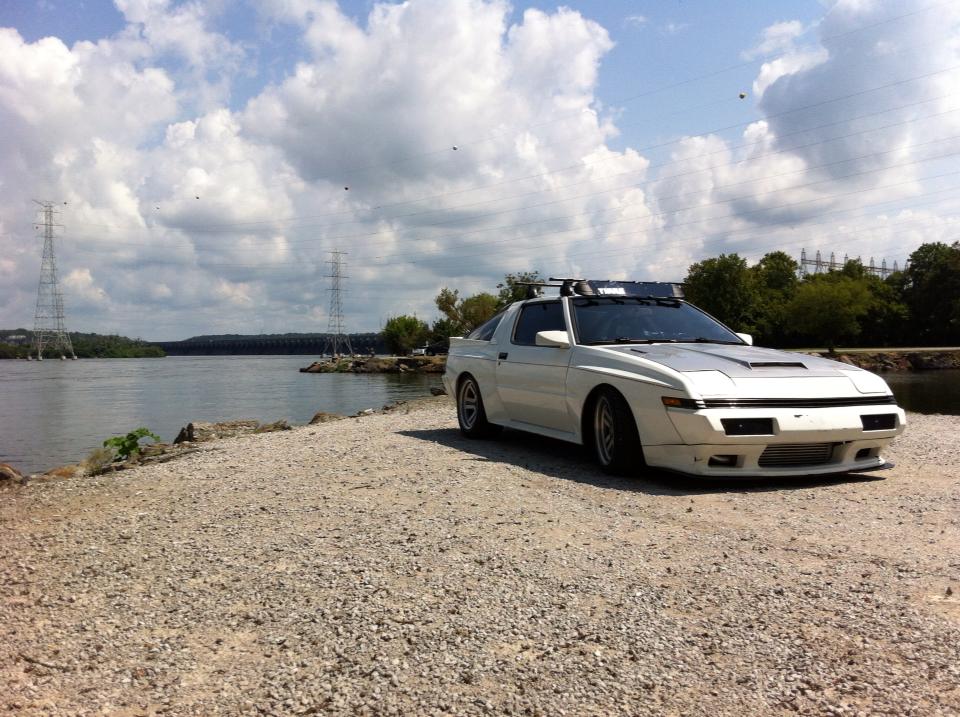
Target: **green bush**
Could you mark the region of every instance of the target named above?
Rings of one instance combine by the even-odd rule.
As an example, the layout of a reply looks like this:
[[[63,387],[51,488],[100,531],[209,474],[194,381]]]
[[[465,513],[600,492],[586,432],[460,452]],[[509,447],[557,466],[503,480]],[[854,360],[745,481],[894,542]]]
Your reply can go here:
[[[150,438],[157,442],[161,441],[160,437],[154,434],[144,427],[141,427],[123,436],[117,436],[107,439],[103,442],[103,447],[114,449],[121,460],[126,460],[133,455],[138,454],[140,449],[139,442],[142,438]]]

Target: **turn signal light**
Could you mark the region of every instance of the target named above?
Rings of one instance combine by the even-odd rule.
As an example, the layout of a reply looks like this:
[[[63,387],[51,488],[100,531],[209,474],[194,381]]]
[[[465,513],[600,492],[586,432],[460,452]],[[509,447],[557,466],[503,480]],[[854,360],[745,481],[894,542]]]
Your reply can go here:
[[[667,396],[663,396],[661,400],[664,406],[671,408],[697,409],[698,405],[696,400],[689,398],[683,398]]]

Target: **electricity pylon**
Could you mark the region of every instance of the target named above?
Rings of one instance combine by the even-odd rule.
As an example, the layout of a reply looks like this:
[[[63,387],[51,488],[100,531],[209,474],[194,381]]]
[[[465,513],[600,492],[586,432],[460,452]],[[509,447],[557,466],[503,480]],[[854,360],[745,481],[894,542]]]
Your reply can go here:
[[[327,262],[331,267],[330,274],[326,276],[331,280],[328,325],[328,336],[325,347],[324,354],[328,353],[333,357],[344,355],[351,356],[353,352],[349,339],[345,332],[344,324],[341,292],[342,288],[342,279],[348,278],[342,272],[345,265],[343,258],[347,253],[335,250],[331,252],[331,260]]]
[[[41,208],[42,222],[39,227],[42,233],[44,244],[35,316],[31,354],[35,351],[38,360],[42,360],[44,349],[59,350],[61,360],[68,355],[73,359],[77,358],[64,326],[64,312],[63,297],[58,284],[54,244],[54,227],[59,225],[54,223],[54,214],[53,203],[34,200]]]

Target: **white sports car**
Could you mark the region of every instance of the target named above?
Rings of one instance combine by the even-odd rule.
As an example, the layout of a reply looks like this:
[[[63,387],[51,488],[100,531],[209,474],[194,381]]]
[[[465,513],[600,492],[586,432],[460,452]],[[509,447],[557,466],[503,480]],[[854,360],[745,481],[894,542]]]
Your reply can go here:
[[[647,466],[693,475],[716,477],[763,477],[825,474],[888,468],[880,452],[905,428],[905,416],[885,382],[876,375],[856,367],[808,355],[754,347],[749,335],[737,334],[683,299],[679,284],[570,280],[559,280],[560,297],[537,297],[515,303],[464,338],[452,338],[443,382],[449,394],[455,396],[460,430],[470,438],[490,437],[505,426],[589,446],[604,471],[634,473]]]

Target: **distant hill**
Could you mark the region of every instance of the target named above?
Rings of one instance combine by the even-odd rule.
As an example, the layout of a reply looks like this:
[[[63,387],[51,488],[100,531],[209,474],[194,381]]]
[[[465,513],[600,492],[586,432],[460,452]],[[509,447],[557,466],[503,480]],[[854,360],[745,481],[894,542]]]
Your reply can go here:
[[[251,335],[229,334],[196,336],[180,341],[149,342],[171,355],[305,355],[320,356],[326,347],[328,334],[318,333],[280,333]],[[353,351],[359,354],[386,353],[386,347],[380,333],[374,332],[348,334]]]

